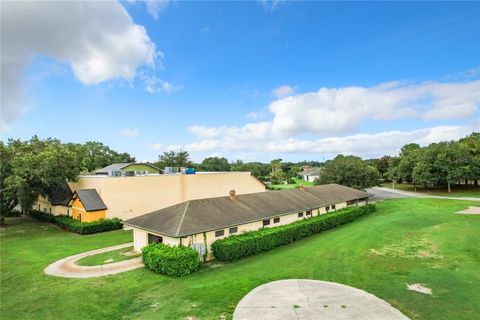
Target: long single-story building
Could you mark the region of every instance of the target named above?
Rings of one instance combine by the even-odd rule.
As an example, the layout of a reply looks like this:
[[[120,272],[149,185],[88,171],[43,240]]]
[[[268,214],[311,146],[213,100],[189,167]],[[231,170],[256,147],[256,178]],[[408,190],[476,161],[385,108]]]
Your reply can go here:
[[[189,200],[222,196],[228,194],[229,190],[236,189],[238,194],[244,194],[264,192],[266,186],[249,172],[213,172],[201,173],[193,174],[152,174],[128,176],[100,175],[83,175],[75,182],[69,182],[58,186],[58,190],[46,198],[40,197],[34,206],[37,210],[57,215],[61,214],[72,216],[72,201],[75,191],[79,196],[82,190],[88,190],[89,195],[83,203],[84,207],[97,208],[96,211],[105,210],[101,213],[91,214],[75,215],[80,219],[89,216],[88,221],[93,221],[101,217],[110,218],[116,217],[125,220]],[[96,206],[100,203],[97,198],[104,204],[105,209],[98,209],[103,206]]]
[[[215,240],[234,234],[239,234],[243,232],[257,230],[264,227],[270,227],[288,224],[306,218],[323,214],[350,206],[367,203],[371,194],[366,192],[335,184],[305,188],[237,195],[233,189],[228,196],[191,200],[124,221],[125,225],[132,227],[134,231],[134,250],[139,251],[148,244],[154,242],[160,242],[172,245],[187,245],[196,248],[202,256],[206,249],[208,253],[207,259],[212,259],[210,247]]]

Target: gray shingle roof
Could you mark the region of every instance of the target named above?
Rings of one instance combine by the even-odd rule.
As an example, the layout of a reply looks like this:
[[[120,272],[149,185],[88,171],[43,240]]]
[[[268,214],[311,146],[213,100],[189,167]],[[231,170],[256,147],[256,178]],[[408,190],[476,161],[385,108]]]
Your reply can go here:
[[[315,176],[320,175],[322,169],[320,168],[313,168],[302,172],[300,172],[300,175],[304,176],[308,175],[309,176]]]
[[[73,194],[67,182],[65,181],[64,181],[60,184],[59,184],[49,196],[49,200],[52,205],[62,205],[66,206],[69,202],[73,195]]]
[[[121,170],[130,165],[134,165],[136,164],[140,165],[145,165],[150,167],[161,172],[162,172],[162,170],[151,164],[147,163],[115,163],[100,169],[95,170],[95,173],[98,174],[108,174],[110,170],[111,171],[117,171]]]
[[[236,196],[235,200],[231,200],[229,196],[192,200],[124,221],[126,225],[164,234],[175,237],[179,237],[233,226],[291,213],[313,209],[352,200],[368,197],[372,194],[335,184],[305,188],[303,191],[295,189],[279,191],[254,193]]]
[[[106,167],[96,170],[95,169],[95,173],[101,173],[108,174],[109,171],[116,171],[120,170],[125,167],[131,164],[132,163],[115,163]]]
[[[107,207],[97,192],[96,189],[79,189],[81,190],[76,190],[73,197],[74,199],[77,195],[78,196],[84,207],[87,212],[92,211],[102,210],[106,210],[108,208]]]

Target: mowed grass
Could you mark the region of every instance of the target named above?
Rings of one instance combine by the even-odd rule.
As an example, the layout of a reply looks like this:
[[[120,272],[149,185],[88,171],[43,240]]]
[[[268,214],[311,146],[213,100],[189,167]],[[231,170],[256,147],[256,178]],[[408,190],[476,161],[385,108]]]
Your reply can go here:
[[[129,247],[106,252],[101,253],[83,258],[76,262],[77,265],[86,266],[92,266],[112,263],[121,261],[135,258],[141,256],[133,251],[133,246]]]
[[[464,197],[480,197],[480,187],[476,187],[470,184],[466,186],[464,185],[455,185],[450,188],[452,192],[448,193],[447,186],[439,186],[431,188],[425,188],[421,186],[417,186],[417,190],[416,192],[421,193],[438,196]],[[415,192],[414,184],[405,184],[395,183],[395,189],[406,191]],[[392,188],[393,186],[391,182],[382,183],[382,186],[388,188]]]
[[[281,190],[298,188],[302,183],[306,187],[310,187],[314,185],[313,182],[307,182],[302,179],[295,179],[296,183],[294,184],[277,184],[271,185],[269,186],[273,189]]]
[[[480,313],[480,215],[459,215],[454,212],[479,203],[465,201],[430,199],[397,199],[379,203],[377,211],[352,223],[263,254],[229,264],[212,264],[189,276],[175,279],[156,274],[143,268],[112,276],[88,279],[70,279],[51,277],[44,274],[43,269],[53,261],[79,252],[131,241],[131,232],[118,231],[86,236],[75,235],[29,219],[8,219],[9,227],[1,230],[1,285],[0,318],[5,319],[187,319],[217,319],[224,314],[230,319],[236,305],[244,295],[257,286],[274,280],[296,278],[325,280],[342,283],[365,290],[387,301],[412,319],[476,319]],[[433,290],[432,296],[406,290],[406,283],[421,283]]]

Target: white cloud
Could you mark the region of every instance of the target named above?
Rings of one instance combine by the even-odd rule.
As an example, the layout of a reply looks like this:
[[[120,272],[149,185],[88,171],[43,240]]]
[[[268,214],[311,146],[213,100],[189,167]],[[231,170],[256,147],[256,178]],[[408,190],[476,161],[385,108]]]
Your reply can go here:
[[[22,76],[27,65],[37,56],[43,56],[70,66],[76,78],[84,84],[94,84],[114,79],[132,80],[141,66],[155,67],[157,54],[156,45],[152,42],[143,26],[135,24],[125,9],[118,1],[65,1],[52,3],[42,2],[4,1],[2,5],[1,16],[1,75],[2,107],[1,124],[3,129],[8,129],[12,122],[28,110]]]
[[[282,85],[272,90],[271,95],[277,98],[283,98],[287,96],[289,96],[295,93],[295,89],[292,87],[288,85]]]
[[[172,1],[168,0],[144,0],[147,10],[147,12],[156,20],[160,17],[161,13],[165,10],[170,3]]]
[[[447,120],[456,119],[468,119],[474,117],[478,112],[480,101],[480,81],[451,83],[428,82],[416,84],[405,84],[401,82],[390,82],[371,87],[322,88],[315,92],[294,95],[274,101],[268,106],[273,119],[269,121],[248,123],[242,127],[213,127],[195,126],[189,129],[201,139],[213,139],[221,136],[240,141],[254,139],[261,140],[290,138],[300,134],[345,134],[355,132],[362,121],[386,121],[398,119],[418,119],[423,121],[437,119]]]
[[[152,144],[150,147],[155,150],[157,151],[161,151],[163,147],[164,146],[160,143],[154,143],[156,144]]]
[[[265,11],[268,12],[273,12],[279,7],[280,3],[285,2],[287,1],[279,0],[258,0],[262,5]]]
[[[333,137],[314,140],[305,140],[292,138],[288,139],[259,141],[239,141],[232,139],[207,139],[183,145],[169,146],[169,149],[180,150],[186,150],[190,152],[242,152],[246,151],[260,153],[264,152],[277,154],[280,153],[329,154],[334,155],[339,153],[346,154],[368,155],[379,156],[385,154],[396,154],[401,147],[408,143],[418,143],[421,145],[427,145],[434,142],[454,140],[458,139],[479,128],[475,128],[462,126],[437,126],[439,127],[426,128],[409,131],[401,131],[395,130],[382,132],[371,134],[357,134],[341,137]]]
[[[120,132],[121,135],[132,138],[138,136],[140,134],[140,130],[138,129],[121,129]]]
[[[182,89],[182,86],[178,86],[171,83],[163,80],[153,75],[149,74],[145,74],[141,75],[141,77],[145,85],[145,90],[150,93],[154,94],[155,93],[169,93]]]

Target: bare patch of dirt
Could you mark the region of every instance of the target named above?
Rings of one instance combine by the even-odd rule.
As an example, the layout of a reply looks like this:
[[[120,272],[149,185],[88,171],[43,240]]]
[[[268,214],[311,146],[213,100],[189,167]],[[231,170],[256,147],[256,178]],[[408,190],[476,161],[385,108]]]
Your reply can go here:
[[[416,236],[418,237],[412,237],[404,238],[389,244],[384,245],[382,248],[376,249],[369,249],[371,255],[380,256],[396,257],[400,257],[408,259],[443,259],[444,257],[437,253],[437,246],[433,243],[424,238]]]
[[[470,206],[466,209],[461,211],[454,212],[457,214],[467,214],[480,215],[480,207],[476,206]]]
[[[415,284],[406,284],[408,290],[415,291],[420,293],[432,295],[432,289],[427,287],[423,284],[417,283],[413,283]]]

